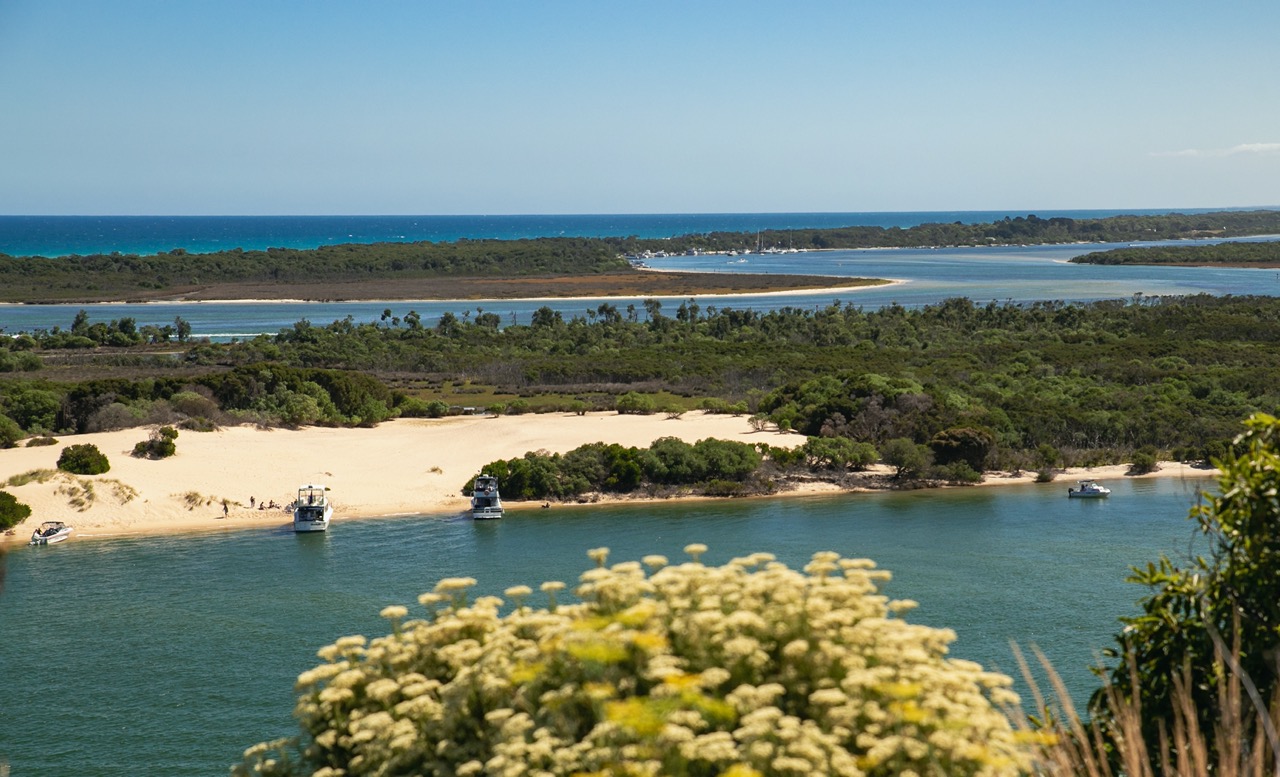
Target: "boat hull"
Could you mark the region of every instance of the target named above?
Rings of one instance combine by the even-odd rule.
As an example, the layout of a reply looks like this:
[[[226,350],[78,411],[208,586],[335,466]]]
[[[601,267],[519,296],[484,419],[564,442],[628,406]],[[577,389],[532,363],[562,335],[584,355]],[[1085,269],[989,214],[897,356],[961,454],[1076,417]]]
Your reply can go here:
[[[1108,497],[1110,493],[1081,493],[1070,490],[1068,494],[1069,498],[1092,499],[1099,499]]]
[[[61,533],[46,537],[33,537],[29,544],[34,545],[44,545],[57,544],[70,538],[70,532],[65,533]]]
[[[503,517],[504,511],[502,507],[496,507],[491,506],[487,507],[481,507],[473,508],[471,512],[473,519],[478,520],[486,520],[499,519]]]
[[[332,507],[326,506],[322,511],[314,509],[299,508],[294,511],[293,530],[298,533],[323,532],[327,530],[332,516]]]

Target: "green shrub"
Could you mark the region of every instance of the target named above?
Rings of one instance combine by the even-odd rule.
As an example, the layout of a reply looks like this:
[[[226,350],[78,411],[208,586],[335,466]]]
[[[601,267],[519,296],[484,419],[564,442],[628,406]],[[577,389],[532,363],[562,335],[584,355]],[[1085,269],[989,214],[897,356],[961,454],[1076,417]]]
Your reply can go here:
[[[132,455],[139,458],[160,459],[173,456],[176,452],[176,439],[179,433],[174,427],[166,426],[158,429],[152,433],[148,440],[137,443],[132,451]]]
[[[77,444],[69,446],[63,450],[57,462],[57,468],[75,474],[88,475],[102,474],[110,470],[110,465],[106,456],[93,444]]]
[[[58,439],[45,435],[43,436],[34,437],[28,440],[25,447],[38,447],[49,446],[58,444]]]
[[[551,600],[545,609],[527,606],[530,586],[507,588],[513,606],[502,616],[503,599],[493,596],[467,597],[474,578],[448,578],[419,598],[427,617],[408,621],[406,606],[385,607],[391,633],[368,642],[363,636],[344,637],[318,652],[324,663],[300,675],[295,713],[304,732],[302,740],[278,740],[249,748],[234,774],[761,775],[834,774],[1010,777],[1031,771],[1030,756],[999,706],[1016,701],[1009,678],[946,656],[955,633],[905,622],[913,601],[890,601],[880,590],[888,575],[869,562],[819,552],[800,573],[761,553],[714,568],[698,562],[706,546],[689,545],[694,561],[672,566],[660,555],[633,561],[606,567],[607,549],[590,551],[598,566],[580,576],[579,603],[559,605],[554,598],[563,583],[542,583]]]
[[[1134,475],[1146,474],[1158,470],[1157,454],[1153,446],[1144,446],[1133,454],[1130,466],[1127,474]]]
[[[0,414],[0,447],[5,449],[15,447],[18,441],[22,439],[25,435],[23,429],[12,419],[5,415]]]
[[[982,482],[983,476],[981,472],[975,470],[966,462],[962,460],[957,460],[946,464],[936,465],[930,469],[929,476],[952,484],[974,484]]]
[[[623,395],[616,400],[615,409],[620,414],[641,414],[648,415],[656,412],[656,404],[653,398],[633,391]]]
[[[6,491],[0,491],[0,530],[6,530],[20,523],[31,515],[31,508],[27,505],[20,502]]]
[[[214,431],[219,427],[216,423],[210,419],[205,417],[194,417],[185,419],[178,424],[178,427],[183,430],[202,432],[209,432]]]

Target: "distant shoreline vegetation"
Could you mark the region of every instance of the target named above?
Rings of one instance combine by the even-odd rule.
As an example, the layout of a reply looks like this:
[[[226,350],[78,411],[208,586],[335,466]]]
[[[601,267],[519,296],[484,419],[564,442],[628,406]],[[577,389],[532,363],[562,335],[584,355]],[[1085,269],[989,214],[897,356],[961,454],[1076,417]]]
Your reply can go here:
[[[1071,263],[1109,265],[1152,265],[1223,266],[1269,268],[1280,268],[1280,242],[1228,242],[1208,245],[1129,247],[1090,253],[1071,259]]]
[[[624,257],[655,253],[846,249],[881,247],[921,247],[1118,242],[1203,238],[1224,238],[1280,233],[1280,211],[1259,210],[1112,217],[1096,219],[1017,217],[982,224],[932,223],[909,227],[852,226],[834,229],[763,230],[756,232],[716,232],[658,239],[624,238],[544,238],[517,240],[461,240],[446,243],[418,242],[331,245],[312,249],[269,248],[263,251],[235,249],[210,253],[190,253],[183,249],[148,255],[111,253],[51,258],[0,256],[0,302],[78,302],[193,298],[293,298],[327,289],[328,298],[364,298],[369,288],[421,295],[421,284],[448,279],[552,279],[603,275],[638,276]],[[614,277],[605,286],[622,282]]]

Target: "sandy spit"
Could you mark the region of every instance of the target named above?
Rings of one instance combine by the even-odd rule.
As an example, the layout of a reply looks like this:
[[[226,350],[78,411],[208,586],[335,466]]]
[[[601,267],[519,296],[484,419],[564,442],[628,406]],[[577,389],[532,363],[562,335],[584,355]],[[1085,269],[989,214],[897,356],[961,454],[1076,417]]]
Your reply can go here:
[[[183,431],[177,440],[177,455],[158,461],[133,458],[129,452],[151,432],[146,428],[59,437],[59,445],[0,450],[0,485],[33,511],[4,541],[23,545],[41,521],[62,520],[74,527],[73,541],[108,537],[287,526],[292,518],[283,509],[303,483],[329,485],[335,508],[334,523],[360,518],[406,515],[457,515],[467,510],[468,502],[460,487],[486,464],[532,451],[563,452],[596,441],[647,448],[657,438],[672,436],[691,442],[710,437],[783,446],[803,444],[803,435],[754,431],[746,418],[697,412],[674,419],[661,415],[620,415],[615,413],[549,414],[492,417],[466,416],[437,419],[396,419],[371,429],[309,427],[297,430],[230,427],[207,433]],[[64,446],[91,442],[110,458],[111,471],[86,478],[56,471],[56,462]],[[1063,488],[1079,479],[1108,479],[1126,477],[1124,465],[1064,471],[1054,481]],[[1033,482],[1034,473],[988,473],[984,486]],[[1200,476],[1214,473],[1166,462],[1152,476]],[[840,489],[825,483],[806,483],[784,493],[791,495],[830,493]],[[16,485],[13,478],[44,470],[48,477]],[[261,503],[275,501],[277,509],[260,509]]]

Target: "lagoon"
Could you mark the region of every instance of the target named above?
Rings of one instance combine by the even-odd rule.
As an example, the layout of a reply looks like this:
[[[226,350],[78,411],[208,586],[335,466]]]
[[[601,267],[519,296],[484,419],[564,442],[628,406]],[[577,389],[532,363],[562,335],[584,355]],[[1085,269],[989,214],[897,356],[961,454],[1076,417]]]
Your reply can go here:
[[[783,273],[893,279],[904,283],[842,292],[834,290],[777,295],[699,296],[701,305],[765,311],[784,307],[813,308],[838,303],[872,310],[895,304],[915,308],[965,296],[979,304],[1049,300],[1073,302],[1203,294],[1222,295],[1280,295],[1280,272],[1268,269],[1078,265],[1066,262],[1074,256],[1120,246],[1116,244],[1061,245],[972,248],[834,250],[786,254],[758,254],[732,259],[723,255],[679,256],[649,260],[655,269],[719,272]],[[70,326],[80,308],[88,311],[93,322],[133,316],[139,326],[171,324],[178,315],[191,324],[193,337],[221,341],[275,333],[304,318],[320,326],[350,316],[357,323],[378,321],[386,308],[398,317],[415,310],[426,326],[433,326],[446,311],[462,317],[484,310],[499,314],[503,325],[529,323],[535,310],[546,305],[568,317],[583,316],[607,300],[564,299],[558,300],[484,300],[454,301],[272,302],[268,301],[26,305],[0,304],[0,331],[11,333]],[[624,311],[631,304],[643,315],[643,298],[617,297],[606,301]],[[685,298],[659,298],[669,316]],[[1181,245],[1215,241],[1176,241]]]
[[[386,633],[378,610],[391,603],[417,610],[416,597],[445,576],[477,577],[477,593],[498,594],[513,584],[574,579],[591,565],[585,551],[607,545],[615,562],[657,552],[679,560],[686,543],[705,542],[707,564],[765,549],[797,569],[819,549],[872,559],[895,575],[886,593],[921,603],[909,621],[957,630],[953,654],[1016,675],[1010,644],[1041,646],[1081,700],[1093,684],[1088,668],[1117,631],[1117,617],[1133,613],[1142,589],[1124,582],[1128,568],[1165,555],[1185,562],[1197,542],[1187,511],[1213,482],[1186,468],[1158,478],[1115,482],[1108,500],[1067,500],[1067,483],[685,503],[597,506],[510,512],[502,521],[476,522],[446,515],[334,522],[328,534],[299,536],[283,529],[72,542],[10,551],[0,607],[0,759],[17,775],[216,774],[238,760],[242,749],[261,740],[296,733],[291,717],[293,679],[318,662],[314,651],[342,635]]]

